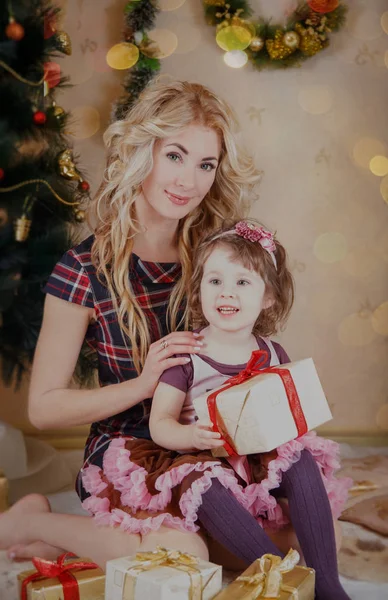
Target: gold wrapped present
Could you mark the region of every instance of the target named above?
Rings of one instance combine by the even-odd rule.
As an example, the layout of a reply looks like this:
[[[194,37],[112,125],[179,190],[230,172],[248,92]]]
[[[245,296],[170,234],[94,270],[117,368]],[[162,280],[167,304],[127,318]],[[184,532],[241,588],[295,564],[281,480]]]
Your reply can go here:
[[[3,512],[8,509],[8,489],[9,491],[8,481],[2,471],[0,471],[0,512]]]
[[[106,598],[110,600],[172,600],[211,600],[222,589],[222,568],[218,565],[202,560],[192,555],[175,550],[158,547],[154,552],[139,552],[135,556],[116,559],[108,562],[106,569]]]
[[[36,569],[23,572],[18,575],[19,588],[21,600],[105,600],[105,574],[96,564],[89,561],[89,559],[75,558],[73,554],[67,553],[60,556],[56,562],[37,558],[31,559]]]
[[[273,555],[267,554],[257,560],[237,579],[213,599],[216,600],[260,600],[264,599],[293,600],[314,600],[315,592],[315,571],[310,568],[297,566],[300,557],[296,550],[290,550],[284,559]]]
[[[214,456],[228,456],[255,454],[272,451],[279,446],[300,436],[331,419],[332,415],[312,359],[306,359],[282,365],[263,368],[268,356],[266,351],[253,351],[251,358],[243,371],[227,380],[224,385],[211,392],[195,398],[193,402],[196,413],[200,420],[206,421],[210,418],[213,430],[220,432],[224,440],[224,446],[212,451]]]

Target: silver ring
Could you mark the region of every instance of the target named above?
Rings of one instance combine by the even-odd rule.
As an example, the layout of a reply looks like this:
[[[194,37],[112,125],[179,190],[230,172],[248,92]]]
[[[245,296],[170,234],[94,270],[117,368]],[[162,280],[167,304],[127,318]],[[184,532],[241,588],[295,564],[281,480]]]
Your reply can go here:
[[[162,340],[160,343],[161,346],[163,350],[168,346],[168,342],[166,340]]]

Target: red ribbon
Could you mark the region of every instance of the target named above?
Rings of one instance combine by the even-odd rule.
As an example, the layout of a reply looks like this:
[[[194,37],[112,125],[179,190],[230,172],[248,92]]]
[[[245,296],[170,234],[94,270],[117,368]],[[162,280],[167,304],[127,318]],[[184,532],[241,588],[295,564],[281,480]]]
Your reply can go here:
[[[292,415],[296,425],[298,433],[298,437],[305,434],[308,430],[308,428],[298,394],[291,374],[288,369],[274,367],[262,368],[269,357],[268,352],[263,350],[257,350],[252,352],[251,357],[245,369],[236,375],[228,379],[225,385],[221,388],[213,392],[208,396],[207,401],[208,409],[213,431],[222,434],[225,442],[223,446],[227,452],[229,456],[238,456],[233,444],[233,441],[227,433],[220,415],[218,414],[216,400],[218,394],[234,386],[242,383],[258,375],[265,373],[273,373],[280,376],[284,386]]]
[[[22,581],[21,600],[27,600],[27,587],[30,582],[43,580],[49,578],[58,578],[63,588],[64,596],[64,600],[80,600],[79,588],[77,579],[69,570],[76,571],[98,568],[97,564],[90,562],[79,561],[75,562],[65,562],[67,558],[77,556],[71,553],[65,553],[58,557],[56,562],[35,557],[31,560],[37,572],[30,575]]]

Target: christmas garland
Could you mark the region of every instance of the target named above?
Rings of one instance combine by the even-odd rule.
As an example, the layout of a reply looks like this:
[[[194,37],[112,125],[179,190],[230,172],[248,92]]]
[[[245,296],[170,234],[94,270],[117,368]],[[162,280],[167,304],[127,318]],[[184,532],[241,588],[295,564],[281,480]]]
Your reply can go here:
[[[205,17],[208,24],[216,27],[216,42],[226,52],[234,54],[242,54],[245,62],[249,59],[255,68],[260,70],[266,68],[286,68],[294,66],[299,66],[301,62],[317,54],[329,45],[329,35],[334,31],[338,31],[344,25],[347,10],[347,6],[337,0],[308,0],[299,4],[289,17],[285,26],[272,23],[261,18],[251,20],[252,10],[247,0],[203,0]]]
[[[124,89],[124,93],[114,106],[113,113],[113,119],[123,119],[130,108],[137,99],[142,91],[158,72],[160,68],[160,61],[153,56],[156,49],[154,43],[149,38],[147,32],[153,29],[156,17],[159,11],[158,7],[154,0],[130,0],[126,5],[124,10],[125,18],[124,43],[137,47],[139,57],[136,63],[129,71],[123,84]]]

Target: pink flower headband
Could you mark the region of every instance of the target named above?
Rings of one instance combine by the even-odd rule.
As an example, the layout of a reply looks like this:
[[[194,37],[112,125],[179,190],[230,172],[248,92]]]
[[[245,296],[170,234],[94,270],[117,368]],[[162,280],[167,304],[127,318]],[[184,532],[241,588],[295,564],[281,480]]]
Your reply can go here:
[[[273,234],[262,227],[258,227],[253,224],[246,221],[239,221],[233,229],[226,231],[222,233],[214,239],[233,233],[238,235],[243,238],[253,242],[258,242],[262,247],[265,250],[269,253],[276,269],[277,268],[277,264],[274,252],[276,251],[276,247]]]

